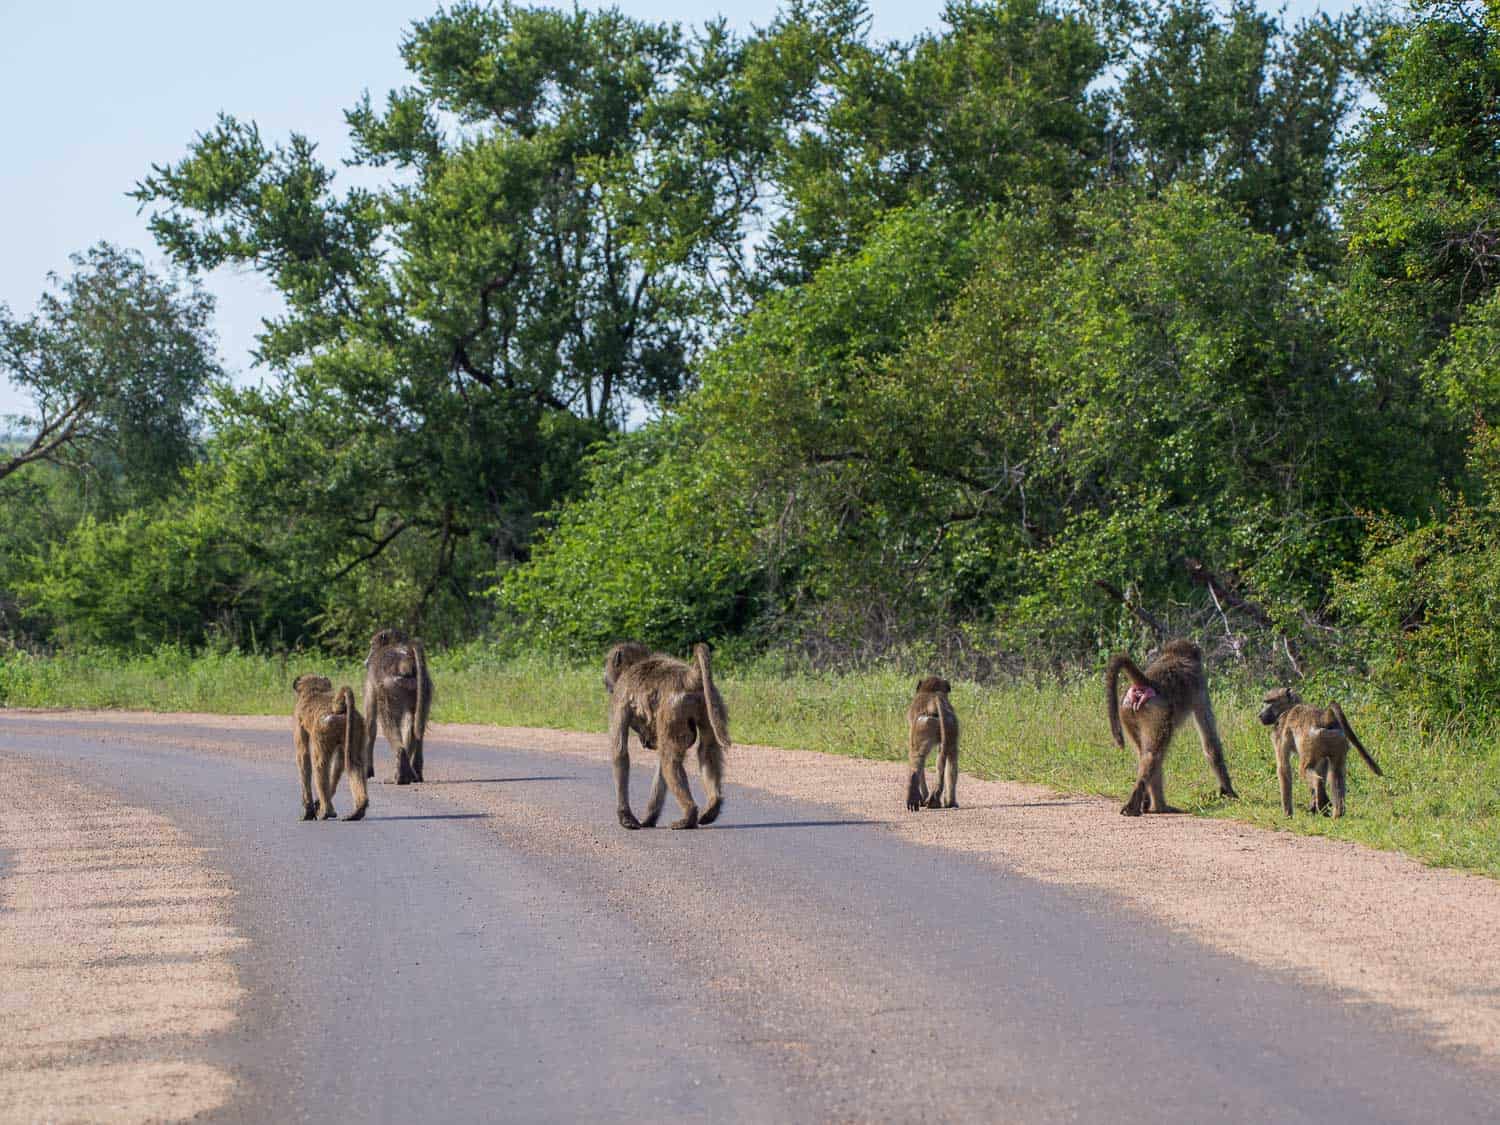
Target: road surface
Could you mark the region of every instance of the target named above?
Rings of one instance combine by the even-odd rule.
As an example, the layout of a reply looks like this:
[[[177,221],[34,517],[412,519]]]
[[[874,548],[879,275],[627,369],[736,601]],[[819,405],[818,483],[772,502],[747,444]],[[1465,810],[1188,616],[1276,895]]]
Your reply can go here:
[[[1043,883],[955,852],[911,843],[878,820],[733,784],[721,823],[698,832],[624,831],[616,827],[608,768],[582,756],[429,737],[425,785],[374,784],[365,822],[302,823],[289,729],[248,729],[203,718],[130,723],[102,715],[61,722],[0,714],[0,769],[33,785],[46,776],[169,822],[234,889],[226,910],[237,939],[226,954],[242,990],[227,1025],[173,1044],[174,1055],[232,1079],[207,1119],[217,1121],[844,1121],[1493,1121],[1500,1117],[1500,1073],[1489,1059],[1438,1045],[1412,1019],[1379,1005],[1350,1003],[1310,975],[1260,968],[1163,926],[1119,899]],[[77,1048],[104,1062],[121,1044],[101,1040]],[[0,851],[0,892],[19,868]],[[636,806],[645,798],[648,766],[637,762]],[[11,1017],[0,980],[0,1034]],[[391,761],[382,739],[377,766],[387,776]],[[907,816],[894,792],[889,816]],[[165,988],[177,962],[159,965]]]

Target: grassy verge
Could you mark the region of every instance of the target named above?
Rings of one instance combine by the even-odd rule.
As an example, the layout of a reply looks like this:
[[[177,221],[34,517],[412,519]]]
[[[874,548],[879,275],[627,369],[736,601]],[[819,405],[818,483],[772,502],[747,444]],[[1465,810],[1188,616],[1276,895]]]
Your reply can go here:
[[[1289,822],[1282,815],[1267,731],[1255,721],[1255,693],[1220,681],[1215,686],[1216,708],[1240,802],[1219,803],[1191,728],[1181,735],[1167,766],[1169,799],[1193,814],[1235,818],[1269,828],[1340,838],[1407,853],[1430,863],[1500,875],[1500,731],[1422,732],[1371,707],[1347,706],[1361,736],[1387,771],[1377,779],[1357,760],[1350,767],[1349,816],[1337,822],[1300,813]],[[16,655],[0,657],[0,706],[118,708],[251,714],[287,713],[291,681],[299,672],[317,670],[359,687],[361,668],[321,659],[202,654],[166,650],[144,658],[88,653],[42,660]],[[1129,755],[1110,744],[1097,681],[1066,685],[955,686],[954,701],[963,725],[961,760],[965,771],[981,777],[1015,779],[1124,799],[1134,776]],[[753,665],[718,676],[731,708],[731,732],[736,740],[888,760],[904,757],[904,712],[913,678],[893,672],[788,677]],[[473,649],[433,656],[436,719],[450,721],[602,731],[606,714],[599,669],[535,657],[502,660]]]

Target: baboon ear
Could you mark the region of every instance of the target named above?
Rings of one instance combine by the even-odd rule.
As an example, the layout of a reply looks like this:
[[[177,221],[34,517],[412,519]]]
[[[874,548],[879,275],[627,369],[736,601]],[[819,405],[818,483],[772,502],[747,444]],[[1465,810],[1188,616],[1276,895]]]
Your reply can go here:
[[[938,690],[945,694],[951,693],[951,685],[949,681],[944,678],[940,678],[937,680],[938,686],[937,691]]]
[[[305,677],[305,673],[296,677],[292,683],[292,689],[295,693],[300,691],[302,682]]]

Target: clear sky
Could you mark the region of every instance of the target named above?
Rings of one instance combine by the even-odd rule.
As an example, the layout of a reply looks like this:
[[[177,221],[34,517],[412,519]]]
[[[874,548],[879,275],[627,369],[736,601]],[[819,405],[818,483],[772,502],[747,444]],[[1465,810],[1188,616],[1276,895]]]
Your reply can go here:
[[[368,87],[377,99],[406,80],[397,49],[406,27],[436,10],[433,0],[267,0],[249,6],[160,0],[134,4],[93,0],[0,0],[0,146],[8,164],[0,177],[0,301],[22,316],[32,310],[49,271],[68,272],[68,255],[102,239],[141,250],[153,265],[164,265],[128,191],[156,164],[178,160],[195,134],[211,126],[220,109],[256,123],[271,142],[296,129],[314,139],[329,162],[348,154],[342,114]],[[248,354],[261,319],[279,307],[274,294],[255,275],[220,271],[208,284],[219,300],[218,331],[222,361],[239,379],[255,379]],[[684,0],[620,0],[617,6],[634,17],[697,24],[718,10],[742,31],[769,23],[778,0],[740,0],[734,5]],[[874,32],[878,38],[907,39],[940,23],[942,0],[872,0]],[[19,412],[24,401],[0,379],[0,414]],[[1316,0],[1296,0],[1288,6],[1294,16],[1314,9]],[[1324,8],[1343,9],[1349,0],[1326,0]]]

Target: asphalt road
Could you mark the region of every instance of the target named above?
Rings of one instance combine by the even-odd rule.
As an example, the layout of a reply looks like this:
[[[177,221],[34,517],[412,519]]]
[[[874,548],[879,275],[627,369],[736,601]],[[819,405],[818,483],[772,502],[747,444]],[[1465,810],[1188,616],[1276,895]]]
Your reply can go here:
[[[62,727],[0,716],[0,754],[53,760],[72,777],[164,814],[203,846],[235,885],[234,923],[248,942],[234,957],[247,998],[232,1029],[204,1040],[203,1058],[235,1074],[239,1091],[215,1120],[287,1121],[872,1120],[1455,1122],[1500,1119],[1500,1074],[1430,1041],[1382,1007],[1347,1004],[1330,992],[1228,957],[1144,919],[1119,900],[1044,885],[962,856],[905,843],[878,824],[731,785],[724,820],[701,832],[624,831],[615,826],[608,768],[580,756],[481,747],[429,737],[426,785],[374,785],[365,822],[301,823],[290,735],[186,725],[144,728],[102,718]],[[640,766],[634,796],[640,806],[648,777]]]

